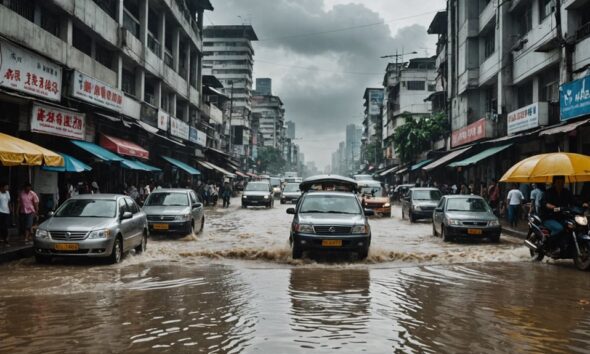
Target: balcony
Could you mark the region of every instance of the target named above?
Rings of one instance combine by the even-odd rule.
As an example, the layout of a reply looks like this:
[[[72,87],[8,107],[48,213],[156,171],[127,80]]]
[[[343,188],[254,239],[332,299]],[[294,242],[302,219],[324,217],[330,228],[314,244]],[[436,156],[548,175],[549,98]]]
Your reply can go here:
[[[577,71],[581,70],[590,64],[590,37],[586,37],[586,38],[582,40],[576,44],[576,49],[573,56],[573,71]]]
[[[475,68],[467,69],[459,75],[458,82],[458,93],[461,94],[470,89],[474,89],[479,87],[479,69]]]
[[[168,49],[165,49],[164,56],[164,62],[169,68],[174,69],[174,62],[172,54]]]
[[[153,33],[148,33],[148,38],[147,45],[150,50],[157,56],[160,57],[161,55],[161,45],[159,41],[151,34]]]
[[[489,81],[493,81],[499,72],[501,65],[501,61],[499,60],[497,51],[491,55],[480,65],[479,72],[479,85],[486,85]]]
[[[140,37],[140,21],[138,20],[125,9],[123,13],[123,28],[127,29],[127,30],[137,38],[139,39]]]
[[[496,13],[496,2],[494,1],[490,1],[479,15],[479,31],[480,33],[484,31],[495,17]]]

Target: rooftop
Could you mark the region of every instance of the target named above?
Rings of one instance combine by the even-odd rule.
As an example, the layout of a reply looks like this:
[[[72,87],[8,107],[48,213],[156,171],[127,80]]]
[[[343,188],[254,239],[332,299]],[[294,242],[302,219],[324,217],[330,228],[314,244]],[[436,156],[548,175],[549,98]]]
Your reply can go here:
[[[250,25],[212,25],[204,28],[203,33],[204,37],[215,38],[246,38],[252,41],[259,40],[252,26]]]

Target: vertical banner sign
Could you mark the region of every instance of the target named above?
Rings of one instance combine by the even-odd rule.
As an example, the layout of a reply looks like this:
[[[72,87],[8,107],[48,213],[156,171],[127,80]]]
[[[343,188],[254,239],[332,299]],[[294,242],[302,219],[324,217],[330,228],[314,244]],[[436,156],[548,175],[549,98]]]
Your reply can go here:
[[[60,66],[49,61],[33,53],[5,41],[0,40],[0,87],[4,87],[51,100],[57,101],[61,101],[62,85],[62,70]]]
[[[31,131],[80,140],[85,140],[85,131],[86,127],[85,122],[85,114],[80,113],[45,105],[34,103],[33,106],[31,118]]]
[[[381,112],[381,107],[383,103],[383,101],[384,95],[383,90],[370,90],[369,93],[369,115],[379,115]]]

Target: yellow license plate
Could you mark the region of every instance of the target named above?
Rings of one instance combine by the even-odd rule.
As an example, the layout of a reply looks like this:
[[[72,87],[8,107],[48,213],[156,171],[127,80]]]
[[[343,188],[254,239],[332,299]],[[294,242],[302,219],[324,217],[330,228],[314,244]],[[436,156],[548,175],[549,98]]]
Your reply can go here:
[[[480,229],[469,229],[467,230],[468,234],[473,235],[480,235],[484,232]]]
[[[167,230],[169,229],[169,225],[167,224],[154,224],[153,227],[155,230]]]
[[[64,244],[55,244],[54,249],[60,251],[75,251],[79,250],[79,245],[74,243],[68,243]]]
[[[342,245],[342,240],[322,240],[322,246],[331,247],[341,247]]]

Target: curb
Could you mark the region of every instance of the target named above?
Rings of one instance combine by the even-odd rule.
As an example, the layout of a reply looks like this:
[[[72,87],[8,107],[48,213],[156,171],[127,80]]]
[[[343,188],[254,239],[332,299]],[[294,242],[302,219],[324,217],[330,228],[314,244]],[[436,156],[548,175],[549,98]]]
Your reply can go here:
[[[31,245],[22,245],[20,246],[15,246],[8,249],[0,249],[0,263],[16,260],[18,259],[31,257],[34,255],[33,246]]]

